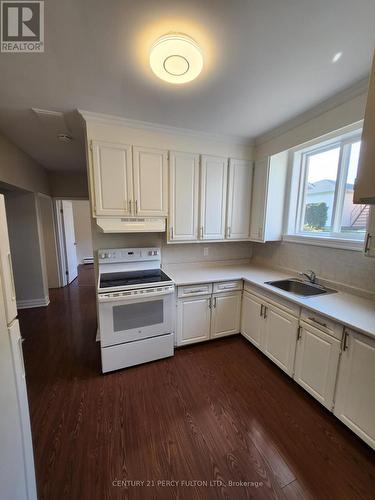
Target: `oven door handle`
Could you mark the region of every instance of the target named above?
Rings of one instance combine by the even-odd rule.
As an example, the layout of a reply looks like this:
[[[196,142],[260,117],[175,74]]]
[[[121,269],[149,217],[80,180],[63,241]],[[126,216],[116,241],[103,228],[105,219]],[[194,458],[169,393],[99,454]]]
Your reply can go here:
[[[174,287],[172,289],[160,292],[160,291],[156,292],[152,292],[139,294],[134,294],[122,296],[102,296],[98,293],[98,302],[100,303],[117,302],[121,301],[122,302],[132,302],[138,300],[147,299],[153,297],[160,297],[174,293]]]

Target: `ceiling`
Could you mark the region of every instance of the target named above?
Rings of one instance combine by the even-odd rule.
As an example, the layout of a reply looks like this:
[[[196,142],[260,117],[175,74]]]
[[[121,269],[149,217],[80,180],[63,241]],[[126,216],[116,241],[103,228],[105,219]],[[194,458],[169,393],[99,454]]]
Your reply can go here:
[[[221,134],[253,138],[277,126],[368,76],[375,40],[375,0],[313,0],[132,0],[48,0],[45,4],[45,52],[41,54],[0,54],[0,130],[18,145],[48,169],[71,170],[84,168],[83,131],[75,109],[79,108],[139,120]],[[172,85],[157,79],[148,65],[148,50],[155,39],[170,31],[186,32],[199,43],[204,53],[205,66],[198,79],[186,85]],[[70,144],[60,143],[56,138],[57,130],[36,117],[31,108],[59,111],[65,113],[65,125],[75,139]],[[339,51],[343,56],[333,65],[332,58]]]

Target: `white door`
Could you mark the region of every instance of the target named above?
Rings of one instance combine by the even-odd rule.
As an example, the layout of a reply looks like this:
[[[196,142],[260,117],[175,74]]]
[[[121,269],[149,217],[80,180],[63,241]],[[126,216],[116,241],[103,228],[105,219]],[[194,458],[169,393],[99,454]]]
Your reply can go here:
[[[20,420],[22,430],[24,462],[27,488],[29,494],[27,498],[36,499],[36,487],[34,465],[33,447],[32,442],[29,411],[28,401],[25,377],[25,370],[23,356],[22,344],[23,340],[20,333],[19,324],[18,320],[14,320],[9,327],[10,344],[11,344],[14,371],[17,389],[17,395],[19,404]]]
[[[227,218],[226,239],[248,239],[250,235],[250,213],[251,207],[252,185],[253,169],[252,162],[248,161],[230,159],[229,166],[228,196],[227,213]]]
[[[3,288],[3,292],[6,312],[6,320],[8,324],[17,316],[16,295],[12,264],[6,215],[4,196],[0,194],[0,284]]]
[[[294,379],[298,383],[322,404],[331,410],[333,406],[333,400],[338,366],[340,355],[340,341],[318,329],[309,325],[302,323],[300,327],[299,339],[297,345]]]
[[[268,160],[263,160],[255,162],[253,178],[252,200],[251,205],[250,232],[251,239],[257,241],[264,241],[265,237],[266,211],[267,195],[268,177],[269,165]]]
[[[183,345],[207,340],[210,338],[211,304],[212,300],[211,296],[203,296],[205,297],[187,298],[178,300],[177,323],[177,345]]]
[[[375,450],[375,339],[367,337],[355,332],[347,332],[346,344],[342,353],[338,376],[335,400],[334,414],[348,426],[353,431],[357,434],[370,446]]]
[[[242,301],[241,326],[241,334],[244,336],[258,348],[263,349],[263,334],[265,326],[265,321],[263,317],[263,313],[264,307],[261,302],[256,296],[252,295],[245,291],[244,290]]]
[[[201,174],[200,195],[201,199],[200,214],[200,239],[209,240],[222,240],[225,236],[225,225],[227,184],[228,160],[225,158],[209,156],[201,156]]]
[[[240,331],[241,298],[241,291],[236,292],[215,294],[212,297],[212,307],[211,330],[211,338],[217,338],[239,333]]]
[[[199,155],[187,153],[175,152],[170,152],[169,167],[170,182],[169,199],[170,206],[169,211],[169,230],[168,237],[169,241],[182,241],[197,240],[198,236],[198,219],[199,215],[198,210],[199,182]]]
[[[164,216],[168,215],[168,152],[163,150],[143,147],[133,147],[133,154],[134,190],[135,215],[144,216]]]
[[[64,245],[65,250],[67,283],[68,284],[72,282],[77,276],[77,261],[76,246],[74,224],[72,201],[62,200],[62,219],[63,223]]]
[[[276,364],[284,371],[291,376],[293,374],[295,353],[299,322],[298,319],[292,316],[280,309],[272,305],[267,304],[264,315],[266,320],[264,340],[264,353]]]
[[[94,216],[99,215],[122,216],[131,214],[132,209],[133,191],[131,145],[119,145],[106,143],[92,142],[93,154],[93,179],[95,200],[94,203]]]

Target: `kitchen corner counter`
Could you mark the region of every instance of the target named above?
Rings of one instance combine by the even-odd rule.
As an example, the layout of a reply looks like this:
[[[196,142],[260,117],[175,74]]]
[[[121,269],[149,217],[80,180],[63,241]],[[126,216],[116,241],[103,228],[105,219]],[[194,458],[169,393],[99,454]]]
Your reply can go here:
[[[292,277],[291,273],[287,274],[273,269],[249,264],[218,263],[194,264],[170,264],[162,267],[178,286],[203,283],[210,283],[229,280],[242,279],[250,284],[272,293],[276,296],[282,297],[294,303],[323,315],[346,326],[364,334],[375,338],[375,302],[352,294],[338,291],[337,293],[317,296],[301,297],[266,284],[266,281],[288,278]]]

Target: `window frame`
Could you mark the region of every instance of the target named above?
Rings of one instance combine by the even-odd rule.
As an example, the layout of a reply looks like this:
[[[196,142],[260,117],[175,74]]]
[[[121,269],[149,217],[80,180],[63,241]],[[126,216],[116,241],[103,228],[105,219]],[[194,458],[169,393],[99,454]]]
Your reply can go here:
[[[312,141],[306,145],[297,147],[290,150],[289,160],[289,192],[287,198],[288,207],[283,240],[304,243],[354,250],[362,250],[365,233],[349,235],[340,231],[343,211],[345,193],[350,157],[350,149],[352,144],[361,140],[362,126],[362,121],[347,128],[348,131],[332,132],[327,139],[322,138]],[[305,214],[307,189],[308,161],[309,156],[340,147],[334,198],[334,204],[332,208],[332,232],[316,233],[303,231],[303,223]]]

